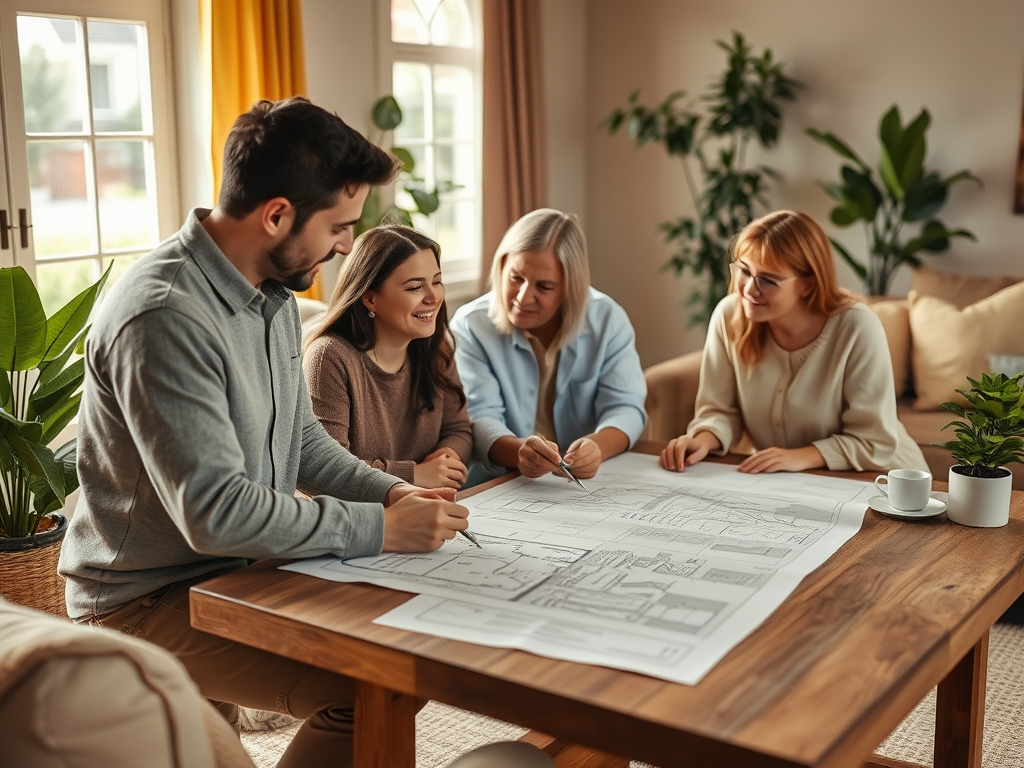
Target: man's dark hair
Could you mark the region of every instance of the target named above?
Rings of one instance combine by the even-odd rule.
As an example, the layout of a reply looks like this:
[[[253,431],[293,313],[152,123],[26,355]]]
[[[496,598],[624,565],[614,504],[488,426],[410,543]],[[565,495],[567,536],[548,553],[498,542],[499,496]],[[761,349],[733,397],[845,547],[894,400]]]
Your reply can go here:
[[[335,205],[339,192],[344,190],[351,194],[361,185],[380,186],[393,180],[401,167],[398,159],[373,144],[334,114],[314,105],[302,96],[274,102],[263,99],[236,119],[228,136],[223,153],[223,176],[218,205],[229,216],[238,219],[252,212],[260,204],[275,197],[285,197],[296,210],[292,232],[299,232],[312,214]]]

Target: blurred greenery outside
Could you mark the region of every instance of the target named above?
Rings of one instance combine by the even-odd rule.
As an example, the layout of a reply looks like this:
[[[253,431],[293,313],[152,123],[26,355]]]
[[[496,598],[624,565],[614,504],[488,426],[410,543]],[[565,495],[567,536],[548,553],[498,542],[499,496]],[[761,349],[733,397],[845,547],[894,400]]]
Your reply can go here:
[[[155,201],[147,193],[145,152],[147,139],[103,139],[102,133],[142,131],[142,107],[139,98],[127,109],[116,113],[94,114],[97,154],[91,169],[98,174],[109,169],[100,187],[98,206],[89,193],[54,200],[52,180],[44,179],[47,162],[60,153],[79,169],[87,167],[85,140],[45,140],[45,135],[83,131],[81,120],[67,120],[73,97],[71,87],[77,79],[72,64],[50,62],[42,45],[34,44],[21,54],[21,67],[26,131],[34,136],[28,143],[29,172],[33,210],[33,236],[36,259],[36,284],[48,316],[96,281],[111,261],[115,264],[106,285],[109,290],[129,266],[157,244]],[[96,255],[99,236],[96,230],[97,215],[102,234],[102,252],[134,250],[138,252],[114,256]],[[47,258],[76,254],[91,254],[83,259],[54,261]]]

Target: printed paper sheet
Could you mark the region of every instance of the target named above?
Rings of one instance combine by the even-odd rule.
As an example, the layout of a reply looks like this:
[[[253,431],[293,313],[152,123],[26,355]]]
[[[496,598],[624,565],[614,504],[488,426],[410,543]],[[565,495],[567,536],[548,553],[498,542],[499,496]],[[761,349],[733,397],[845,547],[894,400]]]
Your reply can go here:
[[[732,467],[704,462],[677,474],[660,469],[654,456],[629,453],[605,462],[596,478],[585,481],[589,494],[559,477],[519,478],[467,499],[472,529],[483,547],[478,550],[460,536],[432,554],[391,554],[355,559],[319,558],[291,563],[282,567],[331,580],[369,582],[421,595],[377,619],[381,624],[487,645],[517,648],[552,657],[625,669],[687,684],[694,684],[784,601],[806,575],[821,564],[859,530],[873,487],[863,482],[799,473],[744,475]]]

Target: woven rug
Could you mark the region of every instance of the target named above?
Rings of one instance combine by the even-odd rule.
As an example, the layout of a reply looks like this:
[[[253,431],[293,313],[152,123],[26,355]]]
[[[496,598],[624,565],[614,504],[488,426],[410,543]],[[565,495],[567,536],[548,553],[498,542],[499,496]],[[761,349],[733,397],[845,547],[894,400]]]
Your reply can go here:
[[[1022,768],[1024,764],[1024,627],[998,623],[991,632],[990,642],[982,768]],[[431,701],[417,716],[417,768],[441,768],[464,752],[487,743],[518,738],[526,729]],[[879,747],[878,752],[887,756],[928,766],[932,764],[935,694],[933,690]],[[299,726],[296,722],[278,730],[242,731],[242,741],[258,768],[273,768]],[[633,762],[630,768],[648,768],[645,763]]]

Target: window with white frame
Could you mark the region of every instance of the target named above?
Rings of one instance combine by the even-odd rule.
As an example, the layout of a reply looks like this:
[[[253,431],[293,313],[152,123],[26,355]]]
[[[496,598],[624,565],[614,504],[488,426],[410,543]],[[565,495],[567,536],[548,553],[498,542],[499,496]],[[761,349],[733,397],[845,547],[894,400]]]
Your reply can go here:
[[[395,130],[394,143],[409,150],[417,164],[413,173],[423,179],[427,189],[443,188],[450,183],[456,188],[441,193],[439,209],[429,217],[415,215],[414,225],[440,242],[445,280],[451,297],[476,290],[480,266],[482,215],[481,203],[482,109],[482,36],[480,0],[380,0],[382,27],[382,92],[391,92],[403,111],[403,121]],[[396,202],[405,209],[414,207],[405,190],[396,190]]]
[[[0,253],[0,266],[21,265],[35,278],[46,311],[51,314],[112,266],[108,287],[140,256],[153,248],[178,225],[169,81],[159,66],[165,60],[165,3],[161,0],[0,0],[0,82],[3,86],[7,182],[0,192],[0,205],[12,227]]]

